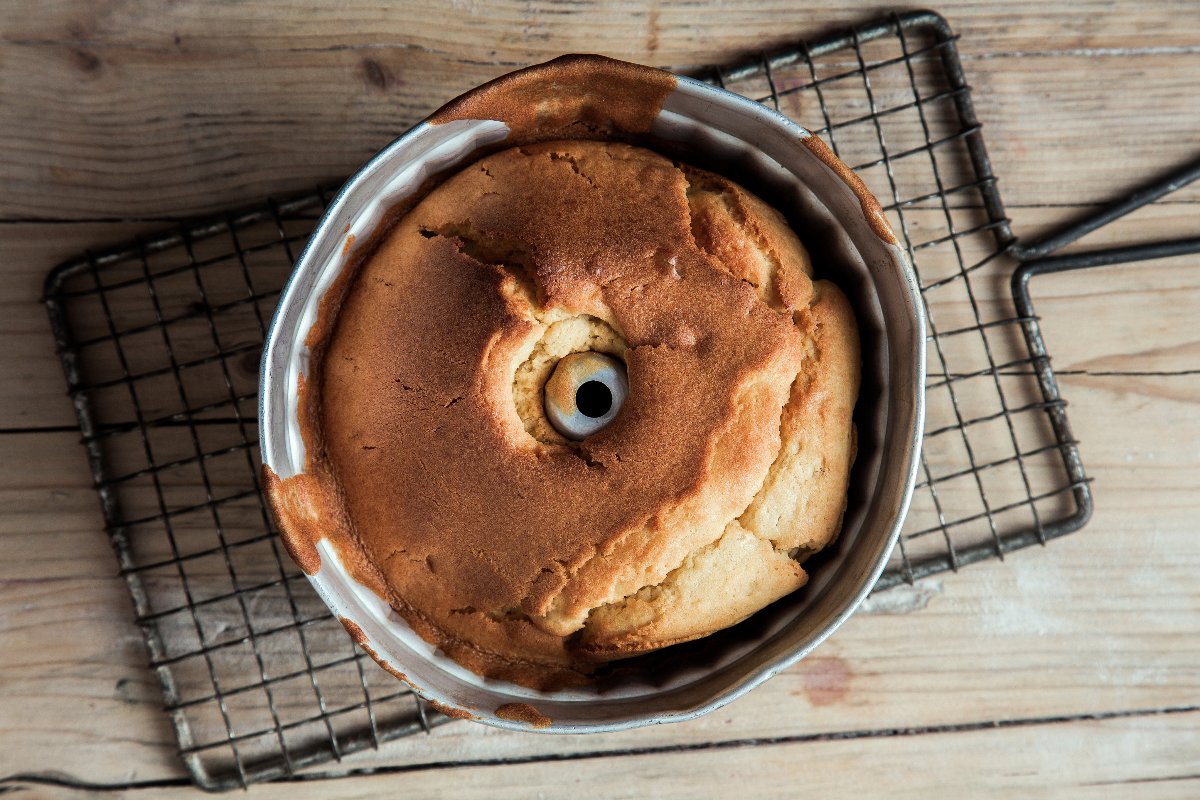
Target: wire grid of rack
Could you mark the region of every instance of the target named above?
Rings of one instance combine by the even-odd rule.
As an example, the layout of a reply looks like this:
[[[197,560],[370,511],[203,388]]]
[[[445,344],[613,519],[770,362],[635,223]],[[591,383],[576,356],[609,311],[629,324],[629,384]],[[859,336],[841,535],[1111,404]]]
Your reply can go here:
[[[68,262],[48,276],[46,299],[105,517],[187,766],[198,785],[223,790],[285,774],[447,722],[359,652],[280,547],[258,491],[257,369],[266,326],[296,257],[330,199],[324,190],[232,213]],[[948,25],[935,13],[913,12],[702,76],[806,123],[852,165],[880,199],[919,272],[929,319],[926,434],[919,483],[901,541],[879,589],[1004,553],[1078,529],[1091,511],[1085,478],[1053,382],[1041,340],[1030,341],[1006,291],[1013,263],[1004,253],[1013,242]]]

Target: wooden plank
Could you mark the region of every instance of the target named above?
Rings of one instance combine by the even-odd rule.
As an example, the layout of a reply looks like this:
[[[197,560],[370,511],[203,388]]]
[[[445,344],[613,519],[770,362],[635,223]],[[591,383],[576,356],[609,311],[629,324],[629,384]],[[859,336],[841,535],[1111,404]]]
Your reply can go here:
[[[244,53],[248,49],[424,49],[443,56],[502,64],[522,64],[571,51],[603,51],[664,65],[704,64],[725,53],[756,50],[784,40],[794,31],[819,31],[880,17],[879,7],[865,0],[852,0],[834,7],[802,6],[782,0],[735,0],[701,8],[691,3],[626,4],[617,8],[596,2],[577,2],[565,7],[547,0],[464,3],[449,6],[426,0],[405,3],[403,10],[381,2],[360,2],[331,7],[311,2],[303,12],[280,0],[247,6],[228,2],[202,12],[184,5],[147,16],[140,5],[59,0],[42,4],[38,16],[10,12],[1,27],[8,41],[36,44],[68,44],[96,50],[119,40],[147,49]],[[947,0],[937,7],[979,52],[991,54],[1042,52],[1052,49],[1109,50],[1194,48],[1200,24],[1171,1],[1114,6],[1101,0],[1052,4],[1023,0],[1003,5]]]
[[[65,380],[55,347],[46,310],[39,301],[46,276],[56,264],[80,254],[86,249],[115,243],[159,227],[163,223],[0,224],[0,264],[6,289],[0,295],[0,337],[7,344],[0,353],[0,368],[8,378],[0,383],[0,429],[75,425],[75,415],[66,393]]]
[[[253,786],[246,795],[255,800],[309,795],[338,800],[395,793],[432,798],[487,798],[517,796],[597,798],[703,798],[792,796],[801,788],[816,795],[892,798],[924,798],[943,794],[984,798],[1046,797],[1051,798],[1191,798],[1200,790],[1200,779],[1186,766],[1200,744],[1200,713],[1079,721],[964,731],[843,740],[793,741],[585,759],[409,771],[299,783],[287,782]],[[192,796],[192,788],[158,786],[115,790],[99,794],[14,780],[9,785],[17,797],[76,798],[169,798]]]
[[[1200,67],[1200,53],[1147,59],[1047,58],[1016,62],[1007,60],[994,71],[969,63],[968,77],[975,89],[975,102],[1004,197],[1012,205],[1098,203],[1113,200],[1167,171],[1181,167],[1195,158],[1195,140],[1186,130],[1200,121],[1200,107],[1178,101],[1191,93],[1192,78]],[[1171,195],[1170,202],[1200,203],[1200,187],[1194,184]]]
[[[36,45],[0,44],[10,71],[30,76],[20,91],[0,88],[0,128],[13,132],[0,139],[0,176],[8,190],[0,205],[0,218],[89,219],[206,213],[273,193],[298,191],[345,177],[399,133],[452,96],[504,70],[493,63],[457,63],[422,49],[371,50],[378,68],[403,77],[380,86],[376,69],[363,69],[363,55],[354,49],[244,50],[218,58],[194,49],[155,50],[117,44],[83,61],[100,66],[79,69],[73,45]],[[1009,204],[1095,202],[1191,156],[1191,134],[1200,122],[1200,109],[1186,102],[1200,52],[1154,53],[1116,57],[1068,55],[972,62],[969,68],[987,138]],[[825,87],[838,119],[847,119],[865,111],[866,95],[856,78]],[[920,145],[916,112],[889,117],[884,127],[895,147]],[[858,135],[866,157],[848,159],[857,165],[878,157],[873,125],[840,131],[843,140]],[[899,92],[907,92],[907,72],[899,66],[872,76],[883,105],[888,74]],[[814,128],[822,125],[813,101],[793,98],[787,111]],[[867,175],[869,183],[886,196],[884,178]],[[1198,189],[1181,192],[1177,200],[1196,201]],[[1136,91],[1112,92],[1119,86],[1136,87]]]
[[[4,643],[0,662],[0,702],[5,707],[5,731],[24,730],[22,736],[8,735],[5,746],[25,750],[5,759],[0,773],[13,773],[31,767],[54,769],[54,752],[106,753],[112,763],[104,768],[86,756],[77,775],[98,774],[113,780],[135,780],[146,774],[173,774],[180,770],[167,743],[173,740],[157,679],[145,668],[148,660],[141,633],[134,624],[129,597],[103,527],[99,506],[76,434],[6,434],[0,440],[5,457],[0,476],[0,607],[6,609],[0,626]]]
[[[0,581],[20,586],[26,579],[34,580],[111,578],[116,575],[117,567],[103,529],[102,518],[83,449],[78,443],[78,433],[11,434],[1,436],[6,460],[0,472],[0,519],[5,520],[0,545],[4,547],[6,557],[0,560]],[[123,603],[119,613],[124,614],[129,608]]]
[[[1068,376],[1062,380],[1089,471],[1096,477],[1097,515],[1089,529],[1042,550],[1031,550],[899,591],[852,619],[819,653],[727,708],[694,722],[594,737],[530,737],[458,723],[353,759],[356,764],[430,763],[451,752],[465,760],[704,742],[718,739],[948,724],[1035,714],[1053,716],[1187,704],[1200,680],[1200,599],[1192,577],[1200,566],[1200,551],[1190,523],[1200,463],[1188,443],[1200,437],[1200,386],[1194,376],[1123,378]],[[61,498],[63,464],[80,464],[70,435],[54,437],[10,436],[5,440],[38,448],[44,466],[30,472],[7,471],[0,499],[11,534],[4,537],[3,606],[17,611],[5,618],[23,645],[0,653],[6,697],[19,705],[34,696],[38,706],[0,757],[0,773],[61,768],[55,747],[68,735],[74,752],[71,775],[118,781],[132,762],[142,778],[179,775],[172,742],[162,722],[152,679],[143,673],[120,581],[115,577],[80,475],[78,489]],[[133,705],[116,694],[116,683],[124,678],[139,688]],[[54,675],[53,698],[44,689],[46,674]],[[36,463],[27,452],[16,452],[18,463]],[[82,705],[96,710],[81,720],[76,710]],[[53,548],[40,546],[53,531]]]

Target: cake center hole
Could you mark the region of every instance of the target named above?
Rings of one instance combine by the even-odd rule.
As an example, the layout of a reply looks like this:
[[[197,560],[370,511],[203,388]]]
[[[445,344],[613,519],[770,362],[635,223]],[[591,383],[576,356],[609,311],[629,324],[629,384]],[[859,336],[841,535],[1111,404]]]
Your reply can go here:
[[[576,404],[579,411],[584,415],[591,418],[603,417],[612,408],[613,398],[610,388],[603,382],[592,380],[582,383],[576,393]]]

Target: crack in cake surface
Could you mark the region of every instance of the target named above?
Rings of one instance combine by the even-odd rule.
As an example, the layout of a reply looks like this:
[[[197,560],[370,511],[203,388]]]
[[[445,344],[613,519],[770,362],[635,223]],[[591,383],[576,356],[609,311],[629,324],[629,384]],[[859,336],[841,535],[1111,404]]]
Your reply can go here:
[[[419,226],[418,231],[426,239],[439,237],[455,242],[459,252],[482,265],[489,265],[503,269],[515,280],[521,294],[531,308],[539,307],[537,284],[529,272],[530,255],[520,242],[512,241],[504,242],[484,239],[472,230],[469,224],[464,222],[434,227]]]

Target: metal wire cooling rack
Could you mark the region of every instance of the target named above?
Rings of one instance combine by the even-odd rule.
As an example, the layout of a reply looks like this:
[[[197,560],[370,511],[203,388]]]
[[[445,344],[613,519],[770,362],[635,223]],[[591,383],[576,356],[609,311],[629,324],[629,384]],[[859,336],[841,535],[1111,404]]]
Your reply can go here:
[[[47,280],[46,300],[106,521],[188,769],[204,789],[227,789],[286,774],[446,722],[359,652],[289,560],[283,557],[257,486],[257,373],[265,327],[297,254],[328,201],[326,190],[264,204],[74,260],[56,269]],[[1014,311],[1007,287],[1014,262],[1004,254],[1014,241],[991,171],[950,28],[937,14],[916,11],[708,74],[712,80],[770,105],[813,128],[860,174],[880,199],[917,266],[929,315],[928,418],[920,482],[898,550],[879,588],[992,557],[1073,531],[1086,522],[1092,503],[1037,326]]]

